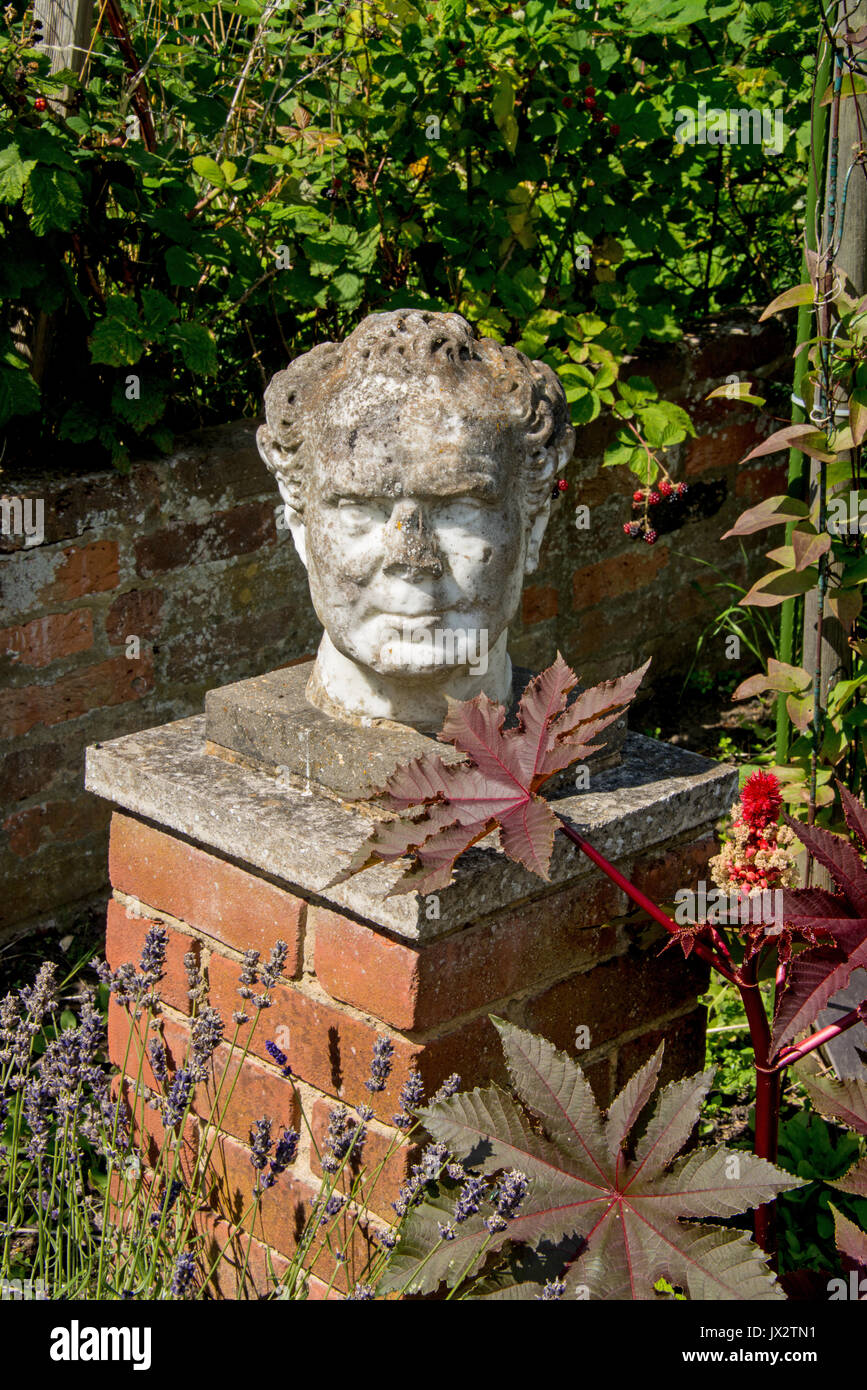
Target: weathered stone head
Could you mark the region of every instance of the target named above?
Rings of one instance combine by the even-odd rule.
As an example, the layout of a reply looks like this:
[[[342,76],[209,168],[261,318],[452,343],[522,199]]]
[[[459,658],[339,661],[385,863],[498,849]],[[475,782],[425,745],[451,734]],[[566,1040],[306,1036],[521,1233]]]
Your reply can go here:
[[[481,338],[459,314],[403,310],[367,316],[343,343],[321,343],[274,376],[265,393],[266,421],[256,436],[262,457],[276,476],[296,546],[308,570],[313,606],[325,630],[306,694],[313,704],[345,720],[392,719],[425,730],[441,727],[447,695],[466,700],[481,691],[508,703],[512,669],[506,649],[507,628],[519,604],[524,576],[535,568],[549,513],[554,476],[572,454],[574,438],[563,388],[551,368],[491,339]]]

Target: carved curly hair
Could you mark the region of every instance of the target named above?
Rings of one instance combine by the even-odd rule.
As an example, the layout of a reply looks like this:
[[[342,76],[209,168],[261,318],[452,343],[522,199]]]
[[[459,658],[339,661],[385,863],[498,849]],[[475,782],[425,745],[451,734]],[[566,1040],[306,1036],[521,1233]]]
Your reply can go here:
[[[521,477],[529,510],[535,514],[548,505],[554,473],[566,465],[574,449],[574,434],[562,385],[550,367],[490,338],[481,337],[461,315],[408,309],[368,315],[342,343],[324,342],[300,356],[273,377],[265,392],[266,423],[256,433],[261,454],[282,485],[283,495],[297,513],[304,515],[304,474],[321,429],[313,426],[331,400],[351,388],[355,408],[373,413],[385,397],[409,377],[439,382],[450,390],[468,390],[479,416],[503,415],[523,430],[527,450]]]

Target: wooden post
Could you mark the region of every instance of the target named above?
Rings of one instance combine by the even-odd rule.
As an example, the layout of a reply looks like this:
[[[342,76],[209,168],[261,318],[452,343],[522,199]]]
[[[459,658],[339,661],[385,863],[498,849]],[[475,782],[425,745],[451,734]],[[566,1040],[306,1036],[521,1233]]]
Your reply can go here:
[[[50,54],[52,74],[66,68],[80,74],[90,43],[93,25],[93,0],[35,0],[34,18],[42,23],[41,47]]]

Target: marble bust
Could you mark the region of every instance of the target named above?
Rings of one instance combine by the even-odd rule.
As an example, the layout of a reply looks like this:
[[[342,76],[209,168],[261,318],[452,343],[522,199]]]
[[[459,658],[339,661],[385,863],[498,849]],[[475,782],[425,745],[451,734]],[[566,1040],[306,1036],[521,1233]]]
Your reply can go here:
[[[481,692],[508,704],[512,689],[506,630],[519,605],[524,576],[535,568],[549,515],[555,474],[570,458],[575,440],[563,387],[550,367],[476,332],[461,315],[408,309],[368,315],[343,342],[319,344],[274,375],[265,393],[266,421],[256,433],[260,453],[277,480],[295,545],[307,568],[312,602],[324,632],[306,692],[308,701],[333,716],[358,724],[387,719],[425,731],[441,728],[448,696],[465,700]]]

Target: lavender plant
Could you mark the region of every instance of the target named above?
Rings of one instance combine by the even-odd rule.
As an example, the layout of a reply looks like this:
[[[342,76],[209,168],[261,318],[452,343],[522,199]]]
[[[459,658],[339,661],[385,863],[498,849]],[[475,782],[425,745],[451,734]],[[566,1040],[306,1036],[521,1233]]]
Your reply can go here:
[[[0,1002],[0,1279],[30,1279],[48,1297],[190,1299],[216,1296],[223,1265],[235,1257],[228,1247],[210,1251],[200,1217],[208,1206],[215,1211],[214,1157],[224,1119],[249,1049],[285,963],[286,943],[278,942],[264,963],[252,949],[245,955],[232,1036],[208,999],[205,978],[193,954],[185,958],[192,1017],[188,1054],[172,1063],[163,1040],[159,984],[164,974],[167,932],[157,924],[148,931],[139,965],[100,966],[103,1003],[109,995],[126,1011],[129,1026],[121,1067],[113,1070],[106,1059],[105,1021],[93,992],[83,994],[78,1016],[59,1012],[61,986],[54,965],[43,965],[34,983]],[[324,1176],[289,1267],[278,1277],[273,1267],[263,1296],[297,1300],[308,1296],[310,1269],[331,1260],[330,1292],[342,1270],[356,1262],[356,1231],[365,1234],[370,1252],[353,1275],[351,1299],[369,1299],[383,1274],[396,1240],[386,1225],[371,1220],[368,1205],[381,1172],[397,1146],[408,1142],[418,1122],[408,1113],[425,1099],[419,1076],[413,1073],[402,1094],[399,1132],[376,1165],[360,1166],[372,1109],[366,1102],[334,1108],[321,1146],[308,1120],[286,1054],[270,1039],[265,1046],[287,1085],[287,1109],[293,1094]],[[233,1214],[232,1235],[241,1241],[239,1297],[251,1292],[249,1232],[256,1232],[262,1202],[298,1158],[302,1135],[264,1115],[253,1123],[249,1137],[250,1183],[243,1212]],[[385,1035],[376,1039],[367,1089],[372,1095],[384,1089],[392,1068],[393,1043]],[[199,1133],[194,1158],[186,1140],[192,1124]],[[217,1052],[225,1045],[228,1059],[217,1069]],[[243,1045],[239,1033],[252,1016]]]

